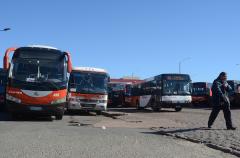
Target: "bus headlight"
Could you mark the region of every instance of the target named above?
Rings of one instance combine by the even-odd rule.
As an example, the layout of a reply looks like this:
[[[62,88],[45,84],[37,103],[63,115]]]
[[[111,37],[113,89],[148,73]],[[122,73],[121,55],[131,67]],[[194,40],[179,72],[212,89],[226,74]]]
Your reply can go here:
[[[6,99],[17,103],[21,103],[21,100],[10,95],[6,94]]]
[[[51,104],[59,104],[67,102],[66,101],[66,97],[60,99],[58,99],[51,102]]]

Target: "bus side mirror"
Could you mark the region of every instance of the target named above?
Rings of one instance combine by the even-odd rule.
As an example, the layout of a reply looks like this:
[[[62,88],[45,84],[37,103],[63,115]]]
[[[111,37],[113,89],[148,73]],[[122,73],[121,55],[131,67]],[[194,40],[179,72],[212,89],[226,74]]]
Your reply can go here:
[[[4,70],[9,70],[10,66],[9,55],[10,53],[15,51],[17,49],[15,48],[8,48],[5,53],[3,61],[3,66]]]
[[[65,52],[65,54],[67,57],[68,58],[67,63],[67,69],[68,73],[71,73],[72,69],[72,64],[71,57],[69,52]]]

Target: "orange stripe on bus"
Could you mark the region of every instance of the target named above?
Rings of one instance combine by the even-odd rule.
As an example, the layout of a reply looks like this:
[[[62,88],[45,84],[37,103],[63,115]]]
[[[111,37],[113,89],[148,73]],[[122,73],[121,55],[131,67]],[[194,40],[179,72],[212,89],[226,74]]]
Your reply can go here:
[[[15,88],[11,88],[7,87],[7,94],[12,96],[21,100],[21,104],[40,105],[48,105],[52,103],[50,102],[60,99],[65,98],[67,94],[67,90],[66,89],[55,91],[51,91],[53,92],[48,95],[43,97],[32,97],[25,94],[20,90],[22,89]]]

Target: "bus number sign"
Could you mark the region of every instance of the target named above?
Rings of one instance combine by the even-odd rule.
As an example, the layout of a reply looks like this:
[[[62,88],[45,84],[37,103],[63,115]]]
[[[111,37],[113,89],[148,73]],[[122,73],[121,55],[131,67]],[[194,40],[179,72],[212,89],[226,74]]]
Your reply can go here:
[[[182,76],[166,76],[166,79],[169,80],[184,80],[186,79]]]

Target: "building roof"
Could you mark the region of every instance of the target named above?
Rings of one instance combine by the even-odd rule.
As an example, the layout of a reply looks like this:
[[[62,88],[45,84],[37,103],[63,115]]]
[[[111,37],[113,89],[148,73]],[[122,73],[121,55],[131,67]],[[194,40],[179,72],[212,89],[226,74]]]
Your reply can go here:
[[[111,79],[110,82],[113,83],[124,83],[128,84],[139,83],[143,82],[143,80],[135,79],[125,79],[119,78],[121,79]]]

